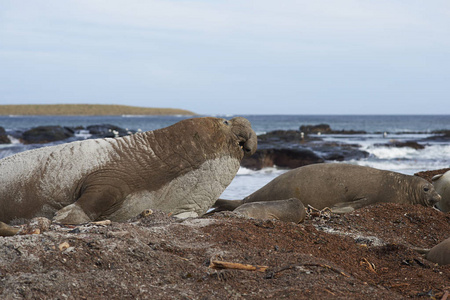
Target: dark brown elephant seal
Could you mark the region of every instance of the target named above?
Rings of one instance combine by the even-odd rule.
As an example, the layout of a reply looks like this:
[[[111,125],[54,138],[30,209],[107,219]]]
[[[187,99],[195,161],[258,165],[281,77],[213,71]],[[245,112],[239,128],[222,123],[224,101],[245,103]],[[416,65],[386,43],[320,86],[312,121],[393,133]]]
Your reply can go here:
[[[356,165],[336,163],[328,164],[314,164],[291,170],[279,176],[252,194],[240,201],[219,199],[215,204],[216,211],[225,210],[232,210],[244,203],[294,198],[299,199],[305,206],[310,205],[317,209],[331,208],[333,212],[340,213],[349,212],[368,205],[387,202],[398,203],[420,204],[426,206],[432,206],[441,199],[436,192],[432,184],[417,176],[413,176]]]
[[[431,261],[440,265],[445,265],[450,264],[450,238],[447,238],[447,239],[438,244],[429,250],[430,251],[426,254],[426,258]]]
[[[256,202],[246,203],[236,208],[233,212],[240,215],[245,217],[257,219],[266,220],[274,219],[286,222],[290,222],[299,223],[305,220],[306,213],[305,208],[301,201],[295,198],[290,198],[292,199],[264,202]]]
[[[237,173],[242,158],[255,152],[257,145],[257,138],[248,120],[240,117],[229,120],[207,117],[183,120],[169,127],[119,138],[85,140],[23,152],[0,160],[0,221],[7,222],[17,218],[30,219],[37,216],[46,217],[65,224],[78,224],[96,220],[124,221],[139,214],[146,209],[159,209],[179,217],[197,216],[204,214],[230,183]]]

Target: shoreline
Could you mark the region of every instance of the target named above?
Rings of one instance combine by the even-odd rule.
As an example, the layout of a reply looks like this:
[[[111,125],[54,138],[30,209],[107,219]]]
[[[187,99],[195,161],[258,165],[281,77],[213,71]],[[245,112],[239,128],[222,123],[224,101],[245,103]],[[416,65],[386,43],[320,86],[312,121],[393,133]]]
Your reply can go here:
[[[184,115],[193,116],[198,115],[194,112],[182,109],[168,108],[157,108],[141,107],[121,105],[87,104],[53,104],[31,105],[25,104],[23,105],[0,105],[0,116],[111,116],[134,115],[138,116],[153,115]]]

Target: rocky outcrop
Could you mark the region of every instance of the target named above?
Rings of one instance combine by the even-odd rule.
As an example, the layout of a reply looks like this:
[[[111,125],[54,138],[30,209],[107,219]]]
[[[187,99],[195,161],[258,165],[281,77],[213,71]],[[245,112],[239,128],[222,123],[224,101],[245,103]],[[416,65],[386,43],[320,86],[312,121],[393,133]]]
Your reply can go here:
[[[10,144],[11,142],[6,133],[5,129],[2,127],[0,127],[0,144]]]
[[[286,168],[296,168],[305,165],[327,161],[340,161],[365,158],[369,155],[366,151],[360,150],[360,145],[334,142],[327,142],[317,136],[306,135],[300,131],[290,130],[277,130],[258,136],[258,150],[253,156],[244,159],[240,164],[244,167],[257,170],[262,168],[276,166]]]
[[[241,162],[241,166],[250,169],[254,170],[258,170],[267,167],[271,167],[275,166],[283,168],[289,168],[291,169],[311,164],[324,162],[324,159],[317,155],[313,151],[306,149],[264,149],[260,150],[257,150],[255,154],[250,157],[244,158]]]
[[[434,135],[427,138],[425,140],[435,141],[438,142],[443,141],[441,142],[446,142],[450,141],[450,130],[440,130],[438,131],[433,131],[433,133]]]
[[[392,140],[388,142],[390,143],[382,144],[374,144],[374,146],[380,146],[391,147],[402,148],[407,147],[412,148],[418,150],[424,149],[425,147],[425,146],[414,141],[408,141],[402,142],[394,140]]]
[[[24,144],[39,144],[53,142],[67,139],[74,136],[74,131],[70,128],[58,126],[40,126],[31,129],[24,132],[21,139]]]
[[[300,126],[300,131],[307,135],[310,134],[366,134],[366,131],[356,130],[332,130],[329,124],[320,124],[318,125],[304,125]]]
[[[300,126],[300,131],[305,133],[306,134],[331,133],[332,130],[328,124],[320,124],[318,125],[304,125]]]
[[[131,132],[123,128],[114,125],[108,124],[102,124],[98,125],[93,125],[89,126],[86,128],[93,137],[94,138],[102,138],[111,137],[109,138],[120,137],[125,136],[130,134]]]

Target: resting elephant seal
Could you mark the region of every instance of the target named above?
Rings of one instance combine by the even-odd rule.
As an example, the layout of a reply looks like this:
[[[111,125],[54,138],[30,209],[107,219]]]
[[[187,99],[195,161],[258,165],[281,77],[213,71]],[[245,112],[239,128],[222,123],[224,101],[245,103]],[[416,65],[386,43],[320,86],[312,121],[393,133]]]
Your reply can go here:
[[[426,258],[431,261],[440,265],[445,265],[450,264],[450,238],[447,238],[447,239],[438,244],[429,250],[430,251],[426,254]]]
[[[63,224],[78,224],[96,220],[124,221],[149,208],[161,210],[179,217],[203,215],[230,183],[237,173],[242,157],[255,153],[257,145],[257,138],[248,120],[240,117],[229,120],[207,117],[183,120],[169,127],[118,138],[85,140],[27,151],[0,160],[0,221],[7,222],[17,218],[30,219],[34,217],[46,217]]]
[[[385,202],[419,204],[430,207],[440,200],[440,196],[435,191],[432,184],[417,176],[413,176],[356,165],[336,163],[309,165],[291,170],[279,176],[252,194],[240,201],[219,199],[215,204],[216,211],[225,210],[232,210],[242,204],[260,201],[270,201],[282,199],[297,198],[306,206],[310,205],[317,209],[331,208],[333,212],[340,213],[349,212],[368,205]]]
[[[442,198],[441,201],[436,204],[436,207],[440,210],[444,212],[450,212],[450,171],[447,171],[446,173],[434,176],[432,179],[432,182],[435,188],[436,192],[440,194]]]
[[[306,214],[305,208],[301,201],[295,198],[290,199],[266,202],[252,202],[243,204],[236,208],[233,212],[246,217],[251,218],[266,220],[274,219],[286,222],[291,222],[298,223],[302,222],[305,218]]]

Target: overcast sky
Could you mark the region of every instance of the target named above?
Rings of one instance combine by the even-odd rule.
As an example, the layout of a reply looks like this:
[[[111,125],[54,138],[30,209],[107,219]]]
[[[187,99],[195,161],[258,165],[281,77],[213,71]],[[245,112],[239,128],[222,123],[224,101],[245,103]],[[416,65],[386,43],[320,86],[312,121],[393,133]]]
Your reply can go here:
[[[0,104],[96,103],[188,109],[201,114],[450,114],[450,1],[379,0],[375,1],[320,0],[308,1],[273,1],[259,0],[195,1],[112,0],[40,1],[0,0]]]

